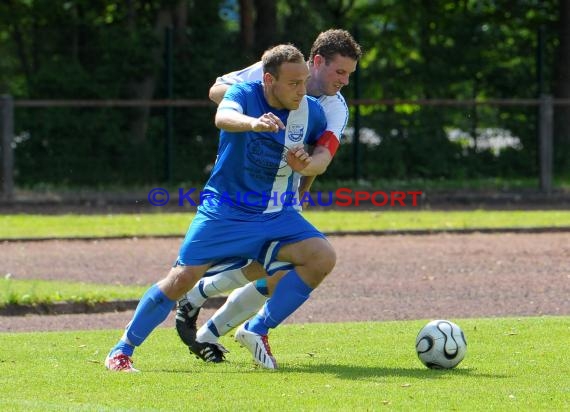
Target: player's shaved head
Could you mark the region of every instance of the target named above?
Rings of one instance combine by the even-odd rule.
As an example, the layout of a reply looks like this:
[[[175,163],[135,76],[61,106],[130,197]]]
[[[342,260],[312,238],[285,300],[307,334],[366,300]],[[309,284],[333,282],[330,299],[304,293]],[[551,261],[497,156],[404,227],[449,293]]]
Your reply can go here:
[[[304,56],[301,51],[291,44],[283,44],[271,48],[265,51],[262,57],[263,71],[265,73],[269,73],[278,80],[279,70],[284,63],[304,63],[305,61]]]

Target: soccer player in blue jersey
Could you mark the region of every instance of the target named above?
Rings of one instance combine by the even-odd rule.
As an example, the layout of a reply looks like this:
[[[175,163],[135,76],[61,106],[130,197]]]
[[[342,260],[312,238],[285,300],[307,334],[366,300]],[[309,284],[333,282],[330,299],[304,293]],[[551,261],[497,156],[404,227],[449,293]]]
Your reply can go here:
[[[211,268],[203,278],[179,301],[176,316],[176,329],[183,342],[189,347],[191,353],[208,362],[222,362],[225,357],[223,352],[219,350],[219,338],[246,320],[261,308],[283,272],[278,270],[280,263],[275,261],[272,265],[271,276],[267,276],[266,271],[257,263],[233,259]],[[362,53],[360,46],[346,29],[330,29],[320,33],[313,43],[307,64],[310,72],[310,77],[307,83],[307,94],[317,98],[323,107],[327,121],[327,133],[330,139],[330,152],[334,154],[348,120],[348,107],[340,90],[349,83],[349,77],[355,70]],[[262,61],[248,67],[218,77],[210,90],[209,97],[215,102],[219,104],[229,87],[237,83],[262,79]],[[196,323],[200,308],[209,297],[232,291],[226,303],[197,331]],[[303,199],[303,192],[308,191],[315,176],[303,176],[299,188],[298,199]],[[260,279],[252,283],[248,282],[256,279]]]
[[[141,345],[154,329],[165,320],[177,301],[196,283],[213,264],[229,256],[258,260],[268,267],[276,260],[290,262],[294,267],[283,276],[261,312],[240,328],[239,341],[250,350],[256,362],[265,368],[276,369],[277,364],[271,352],[267,337],[269,329],[276,327],[307,300],[309,295],[332,270],[336,261],[335,253],[325,236],[304,219],[291,205],[291,198],[296,193],[299,182],[298,174],[311,176],[323,173],[332,158],[326,133],[326,120],[322,107],[314,98],[306,96],[306,85],[309,73],[303,54],[292,45],[280,45],[266,51],[263,56],[263,82],[248,82],[231,86],[218,108],[215,119],[216,126],[221,129],[217,160],[203,193],[202,202],[181,246],[176,263],[167,276],[148,289],[141,299],[121,338],[106,357],[105,366],[112,371],[136,372],[131,359],[135,348]],[[304,144],[315,146],[312,155],[305,151]]]

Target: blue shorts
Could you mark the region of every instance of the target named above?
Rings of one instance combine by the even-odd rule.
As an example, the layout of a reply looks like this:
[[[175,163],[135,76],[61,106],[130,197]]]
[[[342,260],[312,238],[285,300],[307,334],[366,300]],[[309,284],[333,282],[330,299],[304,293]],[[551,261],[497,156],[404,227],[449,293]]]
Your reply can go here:
[[[309,238],[324,238],[326,237],[311,224],[297,211],[289,209],[274,213],[262,214],[246,213],[227,204],[221,204],[214,207],[200,207],[190,226],[179,251],[177,265],[188,266],[200,265],[216,262],[229,257],[237,257],[257,260],[266,266],[270,260],[274,260],[280,248],[284,245],[299,242]]]

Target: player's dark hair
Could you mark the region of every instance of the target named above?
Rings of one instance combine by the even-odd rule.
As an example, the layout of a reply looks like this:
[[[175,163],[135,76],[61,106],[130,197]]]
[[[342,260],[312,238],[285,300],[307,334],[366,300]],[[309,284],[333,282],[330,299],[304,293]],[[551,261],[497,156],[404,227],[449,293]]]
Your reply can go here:
[[[281,65],[285,63],[305,63],[304,56],[300,50],[291,44],[284,44],[275,46],[265,51],[262,57],[263,73],[269,73],[277,79]]]
[[[344,57],[347,57],[357,61],[362,57],[362,51],[360,45],[356,42],[352,36],[348,31],[340,29],[330,29],[320,33],[314,42],[311,48],[309,59],[310,64],[313,63],[315,55],[320,55],[324,57],[327,64],[331,60],[338,54]]]

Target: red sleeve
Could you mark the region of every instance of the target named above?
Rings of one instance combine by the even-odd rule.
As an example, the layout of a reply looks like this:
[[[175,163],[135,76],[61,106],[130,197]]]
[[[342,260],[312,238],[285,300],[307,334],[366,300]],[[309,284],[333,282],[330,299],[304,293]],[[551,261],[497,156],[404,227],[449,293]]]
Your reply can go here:
[[[327,130],[320,136],[316,143],[316,146],[323,146],[328,149],[333,158],[339,146],[339,140],[335,134],[331,131]]]

